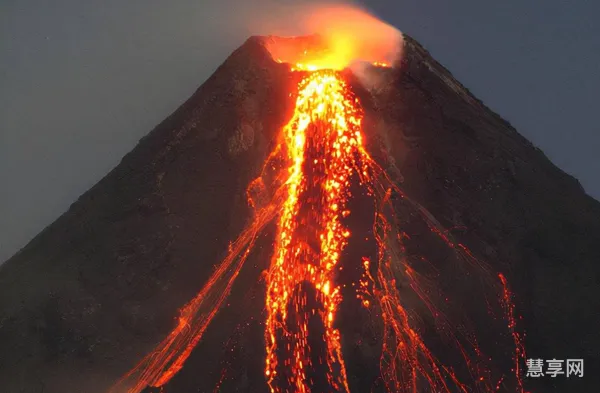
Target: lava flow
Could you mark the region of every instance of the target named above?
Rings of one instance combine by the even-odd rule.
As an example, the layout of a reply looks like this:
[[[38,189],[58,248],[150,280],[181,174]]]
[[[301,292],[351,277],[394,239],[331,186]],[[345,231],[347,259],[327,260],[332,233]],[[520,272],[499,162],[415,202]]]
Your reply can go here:
[[[344,82],[335,71],[321,70],[310,74],[300,83],[294,116],[284,130],[285,147],[291,163],[287,185],[287,196],[280,215],[274,256],[268,273],[266,303],[268,314],[266,323],[267,361],[266,375],[272,392],[290,391],[280,386],[293,386],[293,392],[309,392],[305,370],[311,367],[308,321],[311,313],[318,313],[324,328],[323,339],[327,348],[324,362],[328,380],[335,391],[348,390],[340,344],[340,332],[333,327],[336,309],[341,300],[339,287],[334,283],[334,273],[338,265],[341,253],[351,233],[341,224],[341,218],[349,213],[345,206],[350,180],[357,167],[357,159],[361,150],[360,114],[357,102],[352,99]],[[322,305],[317,308],[310,307],[306,292],[299,290],[303,282],[309,283],[318,294],[316,301]],[[279,359],[276,353],[279,333],[283,336],[281,340],[287,343],[288,359]],[[289,381],[278,381],[278,362],[289,371]],[[295,316],[287,315],[290,302]],[[337,376],[334,372],[335,363],[339,369]],[[297,326],[289,326],[292,320]]]
[[[459,259],[486,272],[487,268],[445,230],[426,209],[408,197],[368,153],[363,143],[362,127],[363,113],[359,100],[354,96],[338,65],[326,61],[315,63],[296,61],[292,68],[303,76],[298,88],[294,112],[290,121],[281,131],[279,142],[265,165],[265,171],[273,167],[276,160],[280,165],[271,188],[276,190],[268,203],[249,202],[255,207],[254,220],[233,244],[228,255],[195,298],[181,310],[179,324],[163,342],[121,381],[130,393],[137,393],[147,386],[162,387],[179,371],[227,296],[257,237],[269,222],[275,220],[277,227],[271,263],[266,273],[265,320],[264,326],[266,382],[273,393],[351,392],[344,358],[342,340],[343,331],[336,325],[336,317],[343,297],[338,275],[344,250],[355,239],[344,222],[353,213],[349,207],[353,187],[359,187],[368,196],[375,214],[370,224],[378,253],[372,261],[368,255],[355,255],[350,259],[361,266],[363,273],[356,294],[382,323],[380,369],[384,389],[389,392],[496,392],[507,376],[493,377],[474,337],[454,328],[424,288],[423,279],[406,256],[404,240],[407,236],[401,229],[392,195],[398,197],[422,218],[433,234],[441,238]],[[401,278],[435,318],[436,322],[451,340],[467,371],[468,381],[443,363],[426,344],[412,311],[406,304],[396,283]],[[501,275],[500,298],[508,313],[510,333],[516,347],[514,376],[518,392],[523,392],[518,362],[525,356],[519,334],[515,332],[513,311],[505,277]],[[249,184],[249,195],[267,181],[264,175]]]

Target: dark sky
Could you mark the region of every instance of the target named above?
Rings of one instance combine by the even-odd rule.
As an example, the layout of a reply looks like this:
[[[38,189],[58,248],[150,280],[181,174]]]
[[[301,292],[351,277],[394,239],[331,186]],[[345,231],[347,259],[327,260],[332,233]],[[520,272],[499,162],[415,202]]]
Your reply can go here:
[[[243,19],[259,13],[268,16],[271,9],[265,0],[258,6],[251,0],[225,0],[208,2],[199,0],[53,0],[3,0],[0,4],[0,259],[4,261],[67,209],[74,200],[107,173],[138,140],[184,101],[250,32]],[[600,198],[600,160],[596,158],[600,147],[600,127],[596,121],[599,109],[595,95],[600,91],[600,4],[596,1],[532,0],[366,0],[361,3],[398,28],[416,38],[470,90],[538,146],[561,168],[578,177],[590,195]]]

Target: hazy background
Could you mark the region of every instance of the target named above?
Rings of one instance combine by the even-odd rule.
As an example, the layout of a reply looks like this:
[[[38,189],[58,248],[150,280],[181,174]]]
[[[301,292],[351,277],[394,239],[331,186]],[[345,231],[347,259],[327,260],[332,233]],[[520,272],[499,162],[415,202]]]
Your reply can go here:
[[[0,263],[16,252],[43,228],[63,213],[76,198],[106,174],[137,141],[185,100],[250,33],[248,26],[256,27],[256,15],[270,15],[272,3],[247,0],[232,1],[166,0],[53,0],[1,0],[0,5]],[[381,18],[416,38],[469,89],[543,150],[560,167],[578,178],[590,194],[600,199],[600,132],[597,95],[600,90],[600,5],[597,1],[467,0],[366,0],[361,2]]]

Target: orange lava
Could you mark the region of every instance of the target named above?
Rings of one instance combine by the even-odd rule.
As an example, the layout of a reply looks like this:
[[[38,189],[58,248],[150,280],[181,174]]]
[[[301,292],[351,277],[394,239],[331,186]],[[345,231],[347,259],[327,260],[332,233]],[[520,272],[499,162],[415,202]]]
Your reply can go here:
[[[357,166],[356,158],[362,144],[360,130],[361,117],[357,103],[350,95],[343,79],[335,71],[318,71],[309,74],[300,84],[293,118],[284,129],[285,150],[290,163],[288,179],[286,183],[287,195],[279,220],[278,231],[273,258],[267,277],[266,307],[268,312],[265,335],[266,341],[266,376],[272,392],[281,392],[278,381],[278,365],[283,363],[289,371],[287,385],[294,387],[294,392],[303,393],[310,391],[305,373],[311,366],[308,320],[311,313],[318,313],[325,328],[323,338],[327,349],[326,358],[321,360],[327,365],[327,379],[335,390],[348,389],[342,357],[339,331],[333,327],[337,307],[341,300],[340,288],[333,280],[342,250],[351,234],[340,221],[347,213],[345,205],[351,177]],[[306,293],[297,293],[299,285],[304,282],[310,283],[318,293],[319,309],[307,307]],[[288,342],[289,358],[280,360],[276,354],[279,336]],[[288,326],[291,319],[300,321],[296,329]],[[291,302],[296,317],[292,318],[287,314]],[[334,363],[341,369],[337,376],[334,372]]]

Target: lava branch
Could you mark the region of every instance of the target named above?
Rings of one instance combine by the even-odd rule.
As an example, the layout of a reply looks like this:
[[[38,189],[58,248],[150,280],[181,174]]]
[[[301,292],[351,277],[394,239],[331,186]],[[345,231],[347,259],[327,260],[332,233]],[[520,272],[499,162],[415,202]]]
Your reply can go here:
[[[398,226],[395,222],[393,208],[390,201],[390,191],[376,174],[382,170],[371,159],[369,169],[375,172],[375,180],[367,183],[378,206],[374,220],[374,232],[378,247],[378,269],[375,277],[369,276],[374,283],[373,296],[379,305],[384,325],[382,355],[380,361],[382,376],[388,392],[418,393],[424,385],[437,392],[451,392],[452,386],[464,393],[469,391],[450,369],[446,368],[431,352],[410,320],[409,313],[404,306],[396,283],[397,277],[406,276],[410,279],[415,273],[405,258],[405,250],[397,230]],[[413,279],[410,284],[417,293],[418,289],[417,282]]]
[[[130,393],[138,393],[148,386],[159,387],[164,385],[182,368],[184,363],[200,340],[204,332],[229,294],[236,279],[258,236],[269,222],[275,217],[278,204],[272,203],[257,213],[253,222],[247,227],[230,247],[228,255],[217,267],[212,275],[194,299],[181,309],[177,325],[171,332],[153,351],[143,359],[129,372],[125,375],[111,388],[110,392],[118,392],[125,388]]]

